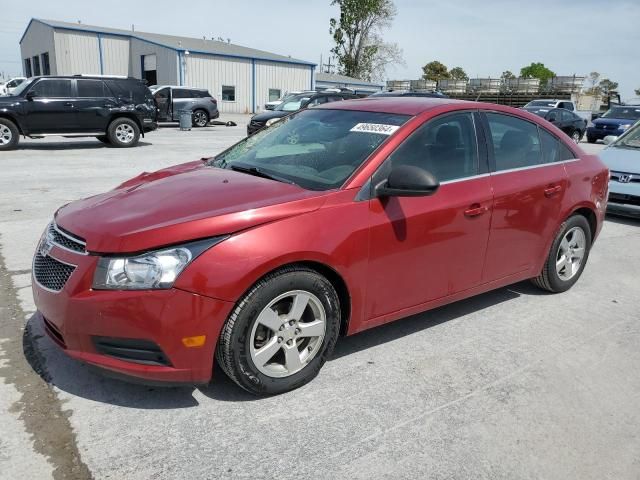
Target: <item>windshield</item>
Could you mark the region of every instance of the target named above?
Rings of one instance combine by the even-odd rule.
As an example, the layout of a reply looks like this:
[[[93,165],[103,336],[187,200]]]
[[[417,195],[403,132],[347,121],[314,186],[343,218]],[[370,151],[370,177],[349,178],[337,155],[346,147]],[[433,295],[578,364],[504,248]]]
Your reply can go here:
[[[532,101],[527,104],[526,107],[555,107],[556,102],[545,100],[535,100],[537,101]]]
[[[638,122],[615,141],[609,147],[616,147],[636,149],[640,149],[640,122]]]
[[[636,120],[640,119],[640,106],[630,106],[628,107],[614,107],[610,108],[607,112],[603,114],[601,118],[626,119],[632,120]]]
[[[310,99],[311,94],[304,94],[300,95],[295,95],[284,99],[282,103],[275,107],[274,110],[291,112],[296,111],[300,109],[302,104]]]
[[[294,183],[306,189],[315,190],[328,190],[340,187],[347,179],[369,156],[374,150],[411,117],[387,113],[324,109],[318,110],[310,109],[289,116],[243,140],[208,162],[211,166],[230,169],[249,169]]]
[[[11,94],[12,95],[17,96],[21,94],[32,82],[33,78],[26,79],[28,80],[22,82],[19,86],[15,88]]]

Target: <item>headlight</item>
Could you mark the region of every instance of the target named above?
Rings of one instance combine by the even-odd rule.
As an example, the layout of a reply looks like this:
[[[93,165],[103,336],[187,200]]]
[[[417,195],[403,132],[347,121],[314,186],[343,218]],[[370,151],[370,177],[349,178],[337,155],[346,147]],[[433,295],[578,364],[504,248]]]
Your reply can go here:
[[[275,118],[272,118],[266,121],[265,126],[267,127],[280,120],[282,119],[278,117]]]
[[[94,275],[93,288],[98,289],[125,290],[159,289],[167,289],[172,287],[174,282],[185,267],[207,249],[228,237],[216,237],[134,256],[106,257],[100,258]]]
[[[620,130],[625,131],[631,127],[633,125],[631,124],[622,124],[624,125],[620,125],[619,128]]]

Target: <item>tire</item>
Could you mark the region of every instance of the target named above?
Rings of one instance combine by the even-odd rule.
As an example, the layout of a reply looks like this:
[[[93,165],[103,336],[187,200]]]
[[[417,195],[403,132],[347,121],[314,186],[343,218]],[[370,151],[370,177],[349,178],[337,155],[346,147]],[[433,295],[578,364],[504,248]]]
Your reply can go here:
[[[193,112],[192,117],[192,123],[193,127],[197,127],[199,128],[207,126],[209,122],[209,116],[206,110],[198,109]]]
[[[596,143],[597,139],[596,139],[592,137],[587,136],[587,139],[588,143]]]
[[[12,150],[16,148],[19,142],[19,131],[16,125],[10,120],[4,118],[0,118],[0,151],[8,150]]]
[[[223,371],[242,388],[255,395],[273,395],[283,393],[305,385],[315,377],[333,350],[339,334],[341,316],[338,296],[331,283],[315,271],[301,266],[293,266],[280,269],[258,281],[237,304],[222,329],[216,351],[217,360]]]
[[[566,220],[561,226],[551,248],[540,275],[532,280],[535,285],[542,289],[555,293],[561,293],[572,287],[580,277],[588,260],[592,239],[592,233],[587,219],[581,215],[574,215]],[[570,252],[569,257],[564,253]],[[561,262],[562,258],[568,259]]]
[[[135,146],[138,143],[140,135],[140,130],[136,122],[128,118],[117,118],[112,121],[107,130],[107,137],[110,143],[115,147],[126,148]]]
[[[574,142],[574,143],[579,144],[580,141],[582,137],[581,131],[577,129],[572,132],[571,137]]]
[[[104,135],[100,136],[96,136],[96,139],[105,144],[109,144],[111,143],[108,137]]]

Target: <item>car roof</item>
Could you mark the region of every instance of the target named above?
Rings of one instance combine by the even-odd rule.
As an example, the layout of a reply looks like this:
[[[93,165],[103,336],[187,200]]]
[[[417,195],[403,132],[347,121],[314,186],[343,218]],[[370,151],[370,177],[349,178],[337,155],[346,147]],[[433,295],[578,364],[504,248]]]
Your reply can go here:
[[[154,85],[153,87],[155,91],[156,90],[169,87],[170,88],[176,88],[190,90],[207,90],[207,88],[197,87],[184,86],[172,85]]]
[[[461,100],[457,100],[445,98],[399,96],[400,97],[375,96],[322,105],[315,108],[323,108],[347,110],[354,110],[375,112],[410,115],[414,116],[431,109],[448,105],[454,105],[457,107],[468,105],[469,108],[475,109],[484,108],[486,109],[498,107],[497,105]]]

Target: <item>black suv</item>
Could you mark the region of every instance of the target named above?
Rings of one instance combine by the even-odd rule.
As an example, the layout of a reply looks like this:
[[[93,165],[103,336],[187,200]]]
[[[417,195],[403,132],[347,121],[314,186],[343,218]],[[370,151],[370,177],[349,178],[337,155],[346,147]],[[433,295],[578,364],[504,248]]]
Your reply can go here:
[[[272,110],[267,110],[252,117],[247,128],[247,134],[251,135],[266,126],[269,126],[281,118],[291,113],[296,111],[330,102],[361,98],[354,94],[337,90],[326,90],[318,93],[308,92],[291,96],[278,105]]]
[[[30,78],[19,86],[11,96],[0,97],[0,150],[10,150],[17,146],[20,135],[36,138],[51,135],[74,136],[94,136],[99,140],[117,147],[132,147],[138,143],[140,135],[157,128],[156,116],[157,112],[154,98],[149,89],[139,79],[91,76],[45,76]]]

